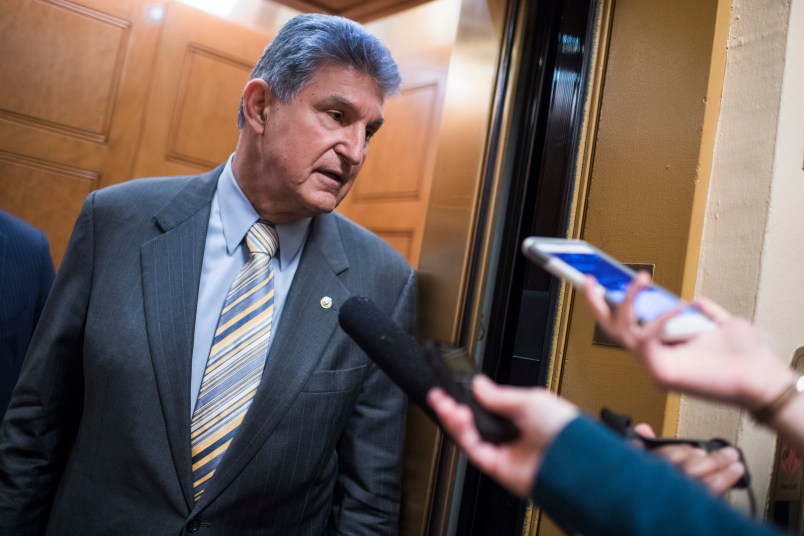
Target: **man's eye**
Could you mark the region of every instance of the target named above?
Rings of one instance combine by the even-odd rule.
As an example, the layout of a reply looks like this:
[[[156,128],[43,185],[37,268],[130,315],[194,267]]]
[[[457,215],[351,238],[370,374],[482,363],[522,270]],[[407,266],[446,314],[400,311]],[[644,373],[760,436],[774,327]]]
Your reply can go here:
[[[376,133],[376,131],[372,130],[367,130],[366,132],[365,141],[368,142],[373,138]]]
[[[342,124],[344,120],[344,116],[342,112],[334,110],[328,112],[331,118],[335,121],[340,124]]]

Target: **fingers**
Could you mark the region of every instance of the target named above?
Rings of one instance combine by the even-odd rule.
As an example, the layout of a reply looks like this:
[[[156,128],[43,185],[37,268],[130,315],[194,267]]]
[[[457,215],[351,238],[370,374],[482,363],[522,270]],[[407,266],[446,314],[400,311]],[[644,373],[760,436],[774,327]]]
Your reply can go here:
[[[714,494],[719,495],[732,488],[745,473],[745,468],[740,459],[738,451],[732,447],[723,448],[709,453],[702,449],[687,445],[669,445],[653,450],[656,454],[666,459],[684,472],[688,477],[699,480]],[[643,437],[650,438],[656,437],[653,430],[646,422],[635,425],[634,430]]]
[[[427,399],[444,427],[458,446],[464,451],[470,461],[479,469],[499,482],[513,493],[523,497],[527,495],[532,486],[536,464],[536,453],[526,447],[518,457],[514,454],[518,444],[497,446],[483,441],[474,425],[472,413],[467,406],[458,403],[439,388],[434,388],[428,394]]]
[[[473,389],[475,396],[481,405],[494,412],[509,417],[513,418],[521,414],[525,410],[531,397],[530,390],[519,388],[498,385],[485,376],[481,375],[477,375],[473,381]]]
[[[618,310],[624,306],[629,313],[629,314],[633,315],[633,303],[638,293],[650,285],[652,280],[650,274],[644,271],[639,271],[634,277],[626,290],[625,297]]]
[[[616,327],[616,317],[614,311],[605,298],[605,290],[592,275],[588,275],[584,281],[583,290],[584,297],[596,320],[601,329],[610,337],[618,342],[622,343],[621,335]]]
[[[640,271],[635,276],[627,288],[624,300],[617,308],[615,316],[619,325],[619,329],[624,333],[631,331],[633,332],[636,325],[637,319],[634,307],[634,303],[639,293],[651,284],[651,276],[646,271]]]
[[[692,470],[696,463],[699,463],[701,458],[705,456],[706,452],[701,449],[696,448],[690,445],[683,445],[668,445],[657,448],[653,451],[681,469],[689,476],[694,477],[701,476],[699,466],[698,472],[693,474]]]
[[[651,426],[646,423],[641,423],[634,426],[634,431],[640,435],[647,438],[655,438],[656,436]]]
[[[599,323],[606,323],[610,320],[612,313],[611,309],[605,301],[604,294],[601,290],[602,288],[593,276],[587,276],[583,285],[583,293],[586,301]]]
[[[714,494],[722,494],[733,486],[744,474],[745,468],[739,460],[739,453],[731,446],[708,453],[702,449],[696,448],[689,445],[669,445],[658,449],[654,451],[681,469],[688,477],[699,480]]]
[[[429,404],[433,409],[447,432],[452,436],[456,443],[463,447],[470,447],[480,442],[481,439],[474,425],[474,420],[471,411],[467,406],[459,404],[449,396],[441,388],[434,388],[428,393],[427,398]]]
[[[739,461],[739,453],[734,447],[726,447],[705,454],[705,456],[701,456],[699,460],[690,462],[690,474],[702,476],[717,471],[722,470]]]
[[[742,478],[745,473],[745,468],[743,464],[739,462],[734,462],[721,471],[718,472],[704,478],[704,484],[709,488],[711,492],[717,495],[721,495],[730,489]]]
[[[654,320],[645,324],[642,330],[640,341],[644,347],[643,350],[645,350],[649,347],[658,345],[660,346],[665,344],[664,338],[665,332],[665,327],[667,323],[683,311],[687,304],[681,303],[673,309],[662,314]]]
[[[718,323],[724,322],[730,319],[732,315],[724,308],[712,301],[705,298],[700,298],[695,301],[695,306],[701,310],[705,314]]]
[[[626,290],[622,301],[614,311],[604,311],[604,307],[596,302],[594,312],[600,326],[607,334],[619,342],[625,347],[634,350],[640,342],[642,329],[637,320],[634,309],[634,302],[637,295],[641,290],[650,285],[650,275],[646,272],[638,272]],[[598,301],[604,301],[600,297]]]
[[[687,462],[683,468],[689,476],[700,479],[713,493],[720,494],[731,488],[744,474],[745,468],[739,460],[739,453],[731,446],[708,453],[700,454]]]

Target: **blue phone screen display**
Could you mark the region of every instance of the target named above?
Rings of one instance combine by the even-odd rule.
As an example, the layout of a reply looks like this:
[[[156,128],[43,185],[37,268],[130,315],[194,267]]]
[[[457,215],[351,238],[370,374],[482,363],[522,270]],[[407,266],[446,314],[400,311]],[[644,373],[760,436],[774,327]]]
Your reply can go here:
[[[632,279],[632,275],[595,253],[574,253],[554,252],[553,255],[585,275],[592,275],[606,290],[606,295],[611,302],[618,303],[622,302],[625,297],[626,290]],[[644,321],[651,321],[665,313],[676,309],[680,303],[679,298],[661,288],[650,287],[641,291],[634,300],[634,311],[637,317]],[[690,313],[698,311],[690,307]]]

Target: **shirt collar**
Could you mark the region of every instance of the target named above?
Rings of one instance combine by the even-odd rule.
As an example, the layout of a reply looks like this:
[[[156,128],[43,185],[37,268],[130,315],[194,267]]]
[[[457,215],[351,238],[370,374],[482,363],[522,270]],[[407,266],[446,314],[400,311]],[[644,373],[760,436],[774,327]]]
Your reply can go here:
[[[217,192],[223,233],[229,255],[234,254],[251,226],[258,220],[259,216],[238,185],[233,173],[232,165],[234,154],[232,154],[226,164],[219,179]],[[278,269],[282,270],[286,266],[298,255],[306,238],[312,218],[305,218],[291,223],[276,226],[279,242]]]

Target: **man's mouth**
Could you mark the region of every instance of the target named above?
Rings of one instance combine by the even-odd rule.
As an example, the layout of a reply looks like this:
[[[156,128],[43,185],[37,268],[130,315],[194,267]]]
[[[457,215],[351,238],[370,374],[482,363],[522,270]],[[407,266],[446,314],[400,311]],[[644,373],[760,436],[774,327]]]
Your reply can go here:
[[[344,183],[344,177],[342,173],[331,170],[320,169],[316,170],[321,174],[326,176],[340,183]]]

